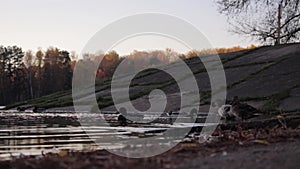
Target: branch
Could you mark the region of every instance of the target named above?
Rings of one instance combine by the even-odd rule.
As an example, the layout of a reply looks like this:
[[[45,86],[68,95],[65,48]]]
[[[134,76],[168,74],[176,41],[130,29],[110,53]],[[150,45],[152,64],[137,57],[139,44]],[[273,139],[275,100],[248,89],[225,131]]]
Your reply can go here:
[[[281,29],[289,23],[289,22],[298,17],[300,17],[300,14],[296,14],[298,15],[295,15],[286,21],[280,28]]]

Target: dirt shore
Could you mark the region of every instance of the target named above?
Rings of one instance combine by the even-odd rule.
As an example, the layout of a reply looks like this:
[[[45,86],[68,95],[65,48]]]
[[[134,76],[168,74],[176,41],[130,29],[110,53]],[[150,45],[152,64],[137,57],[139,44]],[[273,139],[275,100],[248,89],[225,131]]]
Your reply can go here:
[[[275,143],[267,146],[261,145],[255,145],[248,147],[240,147],[233,151],[226,152],[214,154],[210,156],[206,157],[202,157],[198,156],[195,158],[186,161],[185,164],[177,168],[200,169],[198,168],[207,169],[225,169],[229,168],[234,169],[244,169],[242,168],[251,169],[284,169],[295,169],[299,168],[300,163],[299,159],[300,155],[300,142],[299,140],[295,142],[287,142]]]
[[[242,169],[265,168],[280,169],[284,168],[289,169],[299,168],[300,163],[299,159],[300,153],[300,130],[299,126],[295,128],[286,128],[277,126],[272,128],[256,129],[216,130],[213,137],[208,142],[200,144],[197,139],[192,138],[185,142],[179,144],[171,150],[161,155],[149,158],[137,159],[131,159],[114,155],[104,150],[85,152],[66,152],[62,151],[57,154],[46,154],[42,156],[28,156],[20,157],[7,161],[0,162],[0,169],[13,169],[17,168],[28,169],[55,169],[83,169],[87,168],[91,169],[95,168],[136,169],[169,168],[181,169],[192,168],[237,168]],[[160,148],[155,146],[152,148]]]

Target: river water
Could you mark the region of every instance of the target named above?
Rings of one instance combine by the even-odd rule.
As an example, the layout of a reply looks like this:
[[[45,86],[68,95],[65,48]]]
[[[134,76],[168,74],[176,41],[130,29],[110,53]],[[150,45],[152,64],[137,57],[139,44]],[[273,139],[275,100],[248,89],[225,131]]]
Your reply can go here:
[[[78,121],[78,114],[72,113],[31,113],[9,112],[0,112],[0,159],[8,159],[14,156],[27,155],[39,155],[50,152],[57,153],[66,150],[71,151],[86,151],[102,149],[115,149],[124,147],[127,143],[111,144],[109,140],[119,138],[121,140],[139,137],[148,137],[160,135],[164,131],[170,128],[192,127],[195,124],[184,123],[172,124],[152,123],[127,126],[126,127],[114,125],[108,126],[94,125],[82,127]],[[102,139],[101,143],[94,143],[93,139]],[[198,127],[203,126],[202,122],[197,124]],[[98,115],[94,115],[93,118],[97,117],[102,118]],[[111,115],[112,120],[113,119],[115,115]],[[174,141],[180,141],[175,138]]]

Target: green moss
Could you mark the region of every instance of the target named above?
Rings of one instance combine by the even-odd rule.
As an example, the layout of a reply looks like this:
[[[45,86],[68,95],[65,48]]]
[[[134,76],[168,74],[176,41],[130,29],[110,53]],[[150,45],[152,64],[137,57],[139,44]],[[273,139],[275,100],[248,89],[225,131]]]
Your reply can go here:
[[[52,102],[58,102],[59,98],[66,97],[70,96],[71,94],[71,90],[67,90],[69,91],[62,91],[58,92],[48,95],[38,98],[25,101],[16,103],[6,106],[6,109],[9,109],[23,105],[34,105],[32,106],[46,105]]]

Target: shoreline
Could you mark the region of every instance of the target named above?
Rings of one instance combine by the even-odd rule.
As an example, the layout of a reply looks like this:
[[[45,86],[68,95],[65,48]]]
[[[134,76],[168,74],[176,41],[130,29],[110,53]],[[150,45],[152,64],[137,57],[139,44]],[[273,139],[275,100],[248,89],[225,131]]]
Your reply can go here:
[[[223,130],[219,128],[215,131],[212,138],[207,143],[199,143],[197,139],[193,138],[188,139],[184,142],[178,144],[177,146],[165,153],[154,157],[138,159],[131,159],[114,155],[105,150],[99,150],[86,152],[70,151],[61,151],[58,153],[50,153],[39,156],[21,156],[12,160],[0,161],[0,168],[15,168],[36,169],[41,168],[45,169],[54,167],[59,169],[72,168],[135,168],[139,169],[152,168],[174,168],[178,169],[185,168],[251,168],[287,168],[295,168],[299,167],[300,161],[297,160],[300,154],[300,125],[294,128],[286,128],[282,126],[268,127],[257,129],[249,129]],[[159,148],[156,145],[152,148]]]

